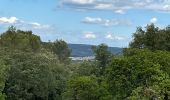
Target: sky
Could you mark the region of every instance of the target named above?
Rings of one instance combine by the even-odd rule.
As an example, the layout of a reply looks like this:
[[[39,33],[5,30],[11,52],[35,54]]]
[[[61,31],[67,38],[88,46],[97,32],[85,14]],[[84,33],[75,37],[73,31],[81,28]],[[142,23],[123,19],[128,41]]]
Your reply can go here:
[[[90,44],[97,45],[103,43],[107,44],[108,46],[117,47],[128,47],[129,42],[132,40],[132,35],[136,30],[136,28],[140,26],[145,28],[147,24],[153,23],[157,26],[161,28],[165,28],[166,26],[170,24],[170,0],[0,0],[0,32],[1,34],[7,30],[9,26],[13,25],[17,27],[16,28],[24,30],[32,30],[34,34],[39,35],[43,41],[55,41],[56,39],[60,39],[64,40],[68,43],[81,44]]]

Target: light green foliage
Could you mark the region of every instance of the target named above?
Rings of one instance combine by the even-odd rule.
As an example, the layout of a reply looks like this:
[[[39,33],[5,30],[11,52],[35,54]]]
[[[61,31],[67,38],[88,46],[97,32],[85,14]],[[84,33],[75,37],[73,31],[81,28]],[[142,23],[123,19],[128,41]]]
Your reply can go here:
[[[153,86],[155,87],[139,87],[132,91],[132,93],[130,97],[128,97],[128,100],[151,100],[149,99],[154,100],[163,100],[162,96],[161,98],[159,92],[161,92],[154,89],[157,89],[157,86]]]
[[[88,85],[92,84],[93,81],[97,86],[96,89],[96,93],[94,93],[96,99],[94,100],[111,100],[112,98],[112,96],[108,90],[108,85],[105,80],[103,76],[102,78],[99,72],[100,71],[98,66],[97,63],[98,62],[90,61],[83,61],[85,62],[75,64],[71,66],[77,66],[75,67],[74,68],[72,75],[71,73],[71,78],[68,78],[66,90],[64,97],[68,97],[63,99],[65,100],[66,99],[71,100],[75,100],[75,98],[69,99],[71,96],[71,94],[73,98],[74,87],[75,88],[77,88],[79,84],[80,86],[80,87],[84,84],[86,84],[82,82],[85,82],[87,81],[87,84],[89,80],[86,79],[90,79],[92,82]],[[86,90],[91,91],[87,89],[90,87],[89,86],[85,86],[84,89],[82,86],[82,88],[78,88],[78,91],[82,91]],[[74,82],[75,86],[71,88],[70,89],[70,84],[73,84]],[[83,98],[78,98],[78,100],[85,100],[83,99],[87,97],[81,97]]]
[[[160,82],[157,84],[150,86],[146,87],[140,86],[133,90],[131,94],[128,98],[128,100],[139,100],[137,99],[144,100],[170,100],[168,99],[170,94],[170,89],[169,91],[170,86],[169,83],[170,85],[170,80],[168,79],[164,79],[164,80]]]
[[[154,95],[154,98],[162,98],[166,95],[162,94],[160,95],[161,92],[168,93],[166,92],[170,90],[166,90],[165,92],[164,88],[166,88],[168,84],[164,83],[166,82],[163,82],[169,80],[169,60],[170,54],[165,52],[164,53],[161,51],[152,52],[148,50],[132,49],[128,50],[128,48],[125,53],[125,57],[121,58],[117,58],[113,59],[109,66],[107,79],[108,81],[109,87],[112,94],[115,99],[116,100],[120,100],[125,99],[131,95],[131,94],[136,96],[132,96],[129,98],[134,98],[131,100],[136,100],[134,99],[135,97],[137,98],[142,96],[140,95],[144,95],[142,100],[150,100]],[[153,95],[146,94],[146,97],[143,93],[145,92],[153,92]],[[164,62],[164,60],[167,61],[168,59],[168,62]]]
[[[164,51],[155,51],[153,52],[147,49],[124,49],[124,56],[126,57],[137,58],[135,59],[139,61],[135,63],[139,63],[138,64],[142,63],[143,60],[147,60],[155,64],[156,64],[160,65],[160,69],[164,71],[168,74],[170,75],[169,70],[170,72],[170,67],[169,69],[170,63],[170,52]]]
[[[92,75],[99,76],[99,69],[96,62],[92,61],[85,61],[83,62],[79,64],[78,64],[77,68],[75,72],[80,76],[91,76]]]
[[[99,84],[98,86],[97,81],[95,77],[91,76],[82,76],[78,77],[73,77],[70,79],[69,79],[66,92],[64,98],[67,100],[98,100],[98,92]]]

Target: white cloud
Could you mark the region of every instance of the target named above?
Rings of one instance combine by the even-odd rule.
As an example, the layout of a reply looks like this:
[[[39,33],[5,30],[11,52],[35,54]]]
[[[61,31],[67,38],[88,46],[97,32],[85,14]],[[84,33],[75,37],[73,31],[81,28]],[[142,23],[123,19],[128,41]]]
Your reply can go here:
[[[35,22],[34,22],[30,24],[37,26],[41,26],[39,23]]]
[[[118,36],[114,36],[112,33],[108,33],[105,37],[107,39],[113,40],[117,40],[120,41],[125,40],[125,37]]]
[[[102,9],[100,10],[109,9],[113,7],[113,5],[111,4],[104,4],[100,3],[102,4],[98,4],[93,8],[98,9]]]
[[[110,34],[108,34],[108,36],[107,34],[105,38],[108,39],[113,39],[113,36]]]
[[[18,19],[15,17],[8,17],[10,18],[6,17],[0,17],[0,23],[12,24],[17,23]]]
[[[85,4],[91,4],[95,1],[93,0],[62,0],[66,3],[78,4],[82,4],[80,5]]]
[[[36,22],[33,22],[29,24],[33,26],[32,27],[36,29],[40,29],[49,28],[51,26],[47,25],[44,25]]]
[[[27,29],[47,29],[51,27],[49,25],[41,24],[37,22],[30,22],[24,21],[16,17],[0,17],[0,25],[8,25],[6,26],[15,25],[17,27]]]
[[[157,23],[158,19],[155,17],[153,17],[150,21],[150,23]]]
[[[91,39],[95,39],[96,37],[96,35],[92,32],[84,32],[84,38]]]
[[[101,18],[97,17],[99,18],[95,17],[85,17],[82,21],[83,23],[90,24],[96,24],[108,27],[111,26],[124,25],[131,25],[132,24],[131,21],[127,20],[117,19],[105,19]]]
[[[115,10],[114,12],[120,14],[125,14],[125,11],[121,9],[117,9],[119,10]]]
[[[108,10],[116,12],[114,13],[118,13],[120,14],[125,13],[122,11],[126,11],[130,9],[144,9],[157,11],[166,12],[170,12],[170,0],[61,0],[61,3],[62,7],[77,9],[92,10]]]
[[[100,18],[95,18],[89,17],[85,17],[84,20],[84,22],[88,22],[97,23],[101,22],[103,20]]]
[[[164,5],[163,8],[165,10],[170,10],[170,5]]]

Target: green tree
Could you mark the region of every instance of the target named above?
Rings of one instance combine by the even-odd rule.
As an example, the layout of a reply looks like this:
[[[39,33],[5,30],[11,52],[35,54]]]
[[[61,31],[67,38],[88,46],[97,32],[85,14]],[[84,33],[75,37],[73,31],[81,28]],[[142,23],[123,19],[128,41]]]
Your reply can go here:
[[[24,52],[20,51],[13,51],[12,55],[10,55],[10,59],[8,61],[10,68],[9,75],[6,82],[5,87],[3,91],[7,96],[6,99],[9,100],[56,100],[61,100],[63,89],[64,91],[65,76],[69,73],[64,71],[66,71],[66,69],[61,65],[60,65],[56,58],[53,58],[53,56],[45,55],[47,54],[29,52],[29,53]]]
[[[100,69],[100,75],[103,75],[105,70],[105,68],[109,61],[111,56],[111,54],[108,50],[108,46],[104,44],[101,44],[97,46],[93,46],[92,48],[95,55],[95,59],[99,62],[99,65],[98,65]]]
[[[12,27],[9,27],[7,31],[4,33],[0,35],[0,46],[9,46],[14,48],[15,46],[15,42],[16,32],[16,28],[14,26],[10,26]]]
[[[96,76],[100,76],[98,75],[99,73],[99,69],[96,62],[92,61],[85,61],[79,64],[78,65],[75,72],[73,73],[76,73],[80,76],[89,76],[93,75]]]
[[[66,80],[68,76],[69,76],[71,72],[67,65],[61,64],[57,57],[52,52],[41,46],[41,41],[39,36],[32,34],[32,31],[28,31],[16,30],[16,28],[12,26],[7,31],[0,35],[0,69],[1,67],[0,74],[0,100],[5,100],[3,99],[12,100],[62,100],[62,95],[65,89]],[[63,44],[59,44],[58,49],[62,50]],[[53,48],[53,44],[48,46],[51,46],[48,48]],[[64,46],[67,47],[66,43],[64,41]],[[62,52],[65,53],[67,52]]]
[[[137,48],[144,48],[145,44],[144,43],[145,35],[145,31],[141,28],[143,27],[138,27],[136,31],[133,35],[133,40],[129,45],[130,47]]]
[[[166,94],[168,90],[164,88],[167,88],[169,83],[166,83],[169,78],[169,60],[170,54],[166,52],[161,51],[157,51],[153,52],[149,50],[141,49],[132,49],[128,50],[125,53],[125,57],[112,59],[112,60],[107,71],[107,80],[110,91],[114,98],[117,100],[127,99],[127,97],[128,97],[132,98],[129,100],[135,100],[143,95],[143,99],[140,100],[149,100],[153,98],[157,98],[161,97],[162,98],[165,96],[164,94],[160,95],[161,93],[162,92]],[[144,95],[145,92],[149,92],[153,94],[151,95]]]
[[[150,24],[152,25],[148,25],[146,28],[145,38],[145,42],[146,48],[150,48],[148,49],[153,50],[157,49],[157,40],[160,39],[156,36],[159,36],[156,34],[159,34],[159,29],[157,26],[156,28],[154,24]]]
[[[133,39],[131,43],[130,41],[129,47],[132,48],[147,48],[151,50],[168,50],[169,45],[168,47],[169,42],[168,42],[169,40],[167,39],[168,35],[167,33],[169,33],[168,30],[168,28],[164,29],[160,29],[153,24],[148,25],[146,26],[145,30],[140,27],[138,27],[136,31],[133,35]]]
[[[0,60],[0,70],[1,68],[0,73],[0,100],[5,100],[5,94],[3,92],[5,85],[6,80],[8,73],[7,72],[9,68],[8,69],[7,64],[6,66],[4,62],[1,58]]]
[[[97,81],[95,77],[91,76],[76,76],[78,77],[73,77],[70,79],[69,80],[67,84],[67,87],[66,92],[64,96],[64,99],[67,100],[98,100],[98,92],[99,84],[98,86]]]
[[[28,31],[16,30],[17,29],[13,26],[11,26],[7,31],[0,35],[0,46],[12,48],[10,49],[17,49],[27,51],[25,50],[34,51],[38,51],[40,49],[41,43],[40,37],[33,34],[32,35],[32,31]]]
[[[68,46],[66,42],[62,40],[56,40],[53,44],[52,51],[53,49],[54,55],[55,53],[58,57],[60,62],[67,63],[69,62],[69,59],[71,51]]]

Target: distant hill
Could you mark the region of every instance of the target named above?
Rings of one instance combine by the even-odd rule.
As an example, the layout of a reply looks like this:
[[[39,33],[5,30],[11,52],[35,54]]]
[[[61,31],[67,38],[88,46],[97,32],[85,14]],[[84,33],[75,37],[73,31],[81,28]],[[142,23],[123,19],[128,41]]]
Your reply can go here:
[[[72,51],[71,56],[74,57],[83,57],[90,56],[94,56],[94,54],[91,48],[92,46],[93,45],[79,44],[68,44],[69,47]],[[116,47],[109,47],[109,51],[114,54],[121,54],[122,52],[122,48]]]

